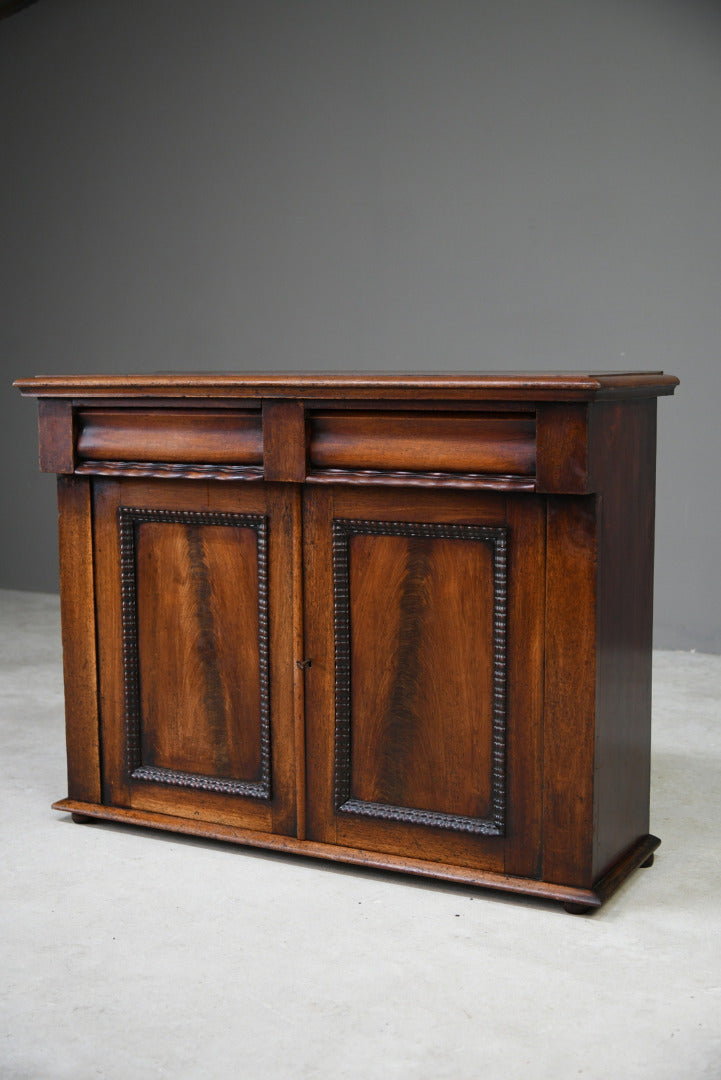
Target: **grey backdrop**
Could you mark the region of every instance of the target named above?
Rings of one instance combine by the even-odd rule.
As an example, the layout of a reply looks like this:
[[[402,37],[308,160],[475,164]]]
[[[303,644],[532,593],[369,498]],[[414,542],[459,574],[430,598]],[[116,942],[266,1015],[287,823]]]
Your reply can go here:
[[[30,374],[205,369],[666,369],[683,379],[676,398],[660,401],[656,616],[656,646],[721,651],[718,398],[721,387],[721,5],[697,0],[280,0],[43,0],[0,23],[0,245],[1,481],[0,586],[56,590],[54,479],[36,474],[35,408],[8,388],[12,377]]]

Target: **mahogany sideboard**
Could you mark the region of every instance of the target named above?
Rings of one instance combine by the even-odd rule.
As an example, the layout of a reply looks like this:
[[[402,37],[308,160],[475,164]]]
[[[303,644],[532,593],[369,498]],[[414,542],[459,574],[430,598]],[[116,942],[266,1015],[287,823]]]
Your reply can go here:
[[[17,380],[21,393],[39,398],[41,470],[57,473],[69,796],[54,805],[79,821],[101,818],[555,899],[576,913],[598,907],[636,867],[650,865],[660,840],[649,834],[652,606],[657,396],[674,393],[676,377],[649,372],[612,374],[250,374],[41,377]]]

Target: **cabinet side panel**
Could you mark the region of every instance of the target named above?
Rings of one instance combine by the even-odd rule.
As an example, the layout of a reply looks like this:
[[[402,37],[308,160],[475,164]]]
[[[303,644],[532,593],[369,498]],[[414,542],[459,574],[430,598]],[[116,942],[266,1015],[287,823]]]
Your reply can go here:
[[[630,846],[649,831],[653,569],[655,491],[656,399],[650,399],[635,403],[599,404],[591,410],[591,447],[594,478],[602,493],[599,523],[598,686],[595,757],[594,879],[598,877]]]
[[[68,789],[70,797],[94,803],[101,802],[100,758],[93,559],[91,494],[89,480],[75,477],[58,477],[60,580],[68,774]]]
[[[587,888],[592,884],[593,773],[596,667],[596,497],[556,497],[548,498],[547,521],[546,632],[544,747],[543,880]]]

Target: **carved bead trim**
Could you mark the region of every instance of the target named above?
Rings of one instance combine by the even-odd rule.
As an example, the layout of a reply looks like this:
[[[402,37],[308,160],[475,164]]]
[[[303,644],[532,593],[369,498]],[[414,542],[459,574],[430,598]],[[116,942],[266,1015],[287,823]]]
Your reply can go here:
[[[181,772],[163,768],[147,766],[138,766],[131,774],[132,779],[171,784],[175,786],[187,787],[224,794],[243,795],[259,798],[269,798],[261,782],[250,782],[220,779],[197,774]]]
[[[334,519],[332,537],[335,665],[335,807],[340,810],[350,797],[351,757],[351,652],[350,619],[349,554],[349,539],[353,532],[345,527],[351,523],[338,519]]]
[[[383,820],[411,823],[474,834],[501,836],[505,834],[506,654],[507,607],[507,528],[502,526],[481,526],[461,524],[418,523],[334,519],[332,535],[334,598],[335,680],[335,807],[338,812]],[[491,789],[491,812],[488,818],[479,819],[444,813],[359,800],[351,797],[351,627],[349,573],[349,540],[354,535],[399,536],[486,542],[491,546],[493,569],[493,673]]]
[[[353,799],[348,799],[336,809],[344,813],[385,820],[417,824],[473,834],[502,835],[492,822],[487,828],[486,820],[413,808],[396,806]]]
[[[263,479],[263,468],[259,466],[150,462],[100,461],[89,460],[77,465],[75,473],[88,475],[142,477],[164,479],[194,479],[245,480],[250,481]]]
[[[492,475],[463,473],[363,470],[350,470],[337,468],[310,471],[305,478],[308,483],[321,484],[347,483],[428,488],[453,488],[483,490],[518,491],[536,491],[536,481],[534,477],[522,477],[510,475]]]
[[[193,788],[225,794],[245,795],[267,800],[271,798],[271,743],[270,736],[267,561],[267,529],[265,517],[261,515],[224,512],[204,512],[118,507],[120,549],[122,646],[125,711],[126,767],[128,778]],[[261,777],[257,782],[218,778],[141,764],[141,719],[138,644],[136,552],[137,527],[146,522],[209,526],[233,526],[252,529],[256,532],[258,569],[258,634],[260,677]]]

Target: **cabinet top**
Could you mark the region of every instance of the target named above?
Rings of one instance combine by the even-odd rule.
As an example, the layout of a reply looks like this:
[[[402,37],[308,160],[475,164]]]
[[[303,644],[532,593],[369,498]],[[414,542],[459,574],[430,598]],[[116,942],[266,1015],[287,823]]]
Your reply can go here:
[[[658,371],[626,371],[622,372],[380,372],[240,372],[194,373],[160,372],[156,374],[43,376],[18,379],[14,384],[23,395],[47,398],[85,399],[210,398],[380,399],[511,400],[541,401],[558,400],[595,400],[668,395],[673,393],[680,380]]]

